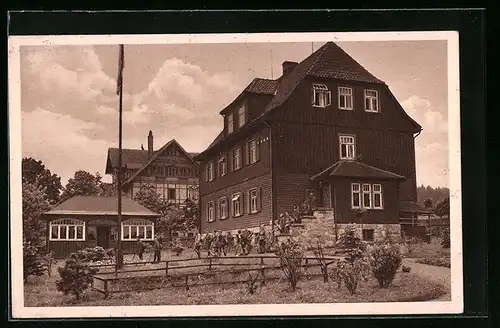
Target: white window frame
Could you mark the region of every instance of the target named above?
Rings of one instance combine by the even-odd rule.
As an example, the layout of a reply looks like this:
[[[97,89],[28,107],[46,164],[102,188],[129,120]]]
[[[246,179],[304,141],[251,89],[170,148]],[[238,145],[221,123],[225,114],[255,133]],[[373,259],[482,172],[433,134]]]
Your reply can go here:
[[[233,113],[229,113],[231,114],[228,114],[227,122],[228,128],[228,134],[232,134],[230,133],[234,132],[234,117]]]
[[[373,201],[373,209],[383,209],[383,194],[382,185],[380,184],[373,184],[372,188],[373,196],[372,203]],[[375,200],[377,194],[380,198],[380,205],[378,206],[375,205]]]
[[[232,155],[233,153],[233,171],[235,171],[241,169],[242,165],[242,154],[241,147],[237,147],[239,148],[233,149]],[[238,165],[235,164],[237,163]],[[237,157],[236,155],[237,153]]]
[[[238,127],[240,127],[240,128],[246,124],[246,107],[244,103],[238,110]]]
[[[215,205],[213,201],[209,201],[207,204],[207,222],[214,222],[215,220]]]
[[[340,159],[354,160],[356,157],[356,137],[353,135],[339,135],[339,141]],[[342,148],[344,144],[346,147],[346,156],[343,156],[342,152]],[[352,155],[350,157],[349,150],[350,148],[351,150]],[[352,139],[352,142],[349,141]]]
[[[258,213],[259,209],[259,195],[258,188],[254,188],[249,190],[249,213],[252,214]]]
[[[129,219],[121,223],[121,241],[136,241],[138,236],[142,241],[153,241],[155,236],[154,227],[154,222],[144,219]],[[141,229],[139,228],[143,228],[144,233],[144,237],[142,239],[139,233]],[[151,236],[149,239],[147,236],[147,231],[149,227],[151,230]],[[132,232],[134,229],[136,232],[136,237],[132,237]],[[128,230],[128,235],[129,236],[125,237],[124,231]]]
[[[228,218],[228,213],[227,198],[225,197],[221,197],[219,200],[219,207],[220,219],[223,220]]]
[[[359,183],[351,183],[351,208],[354,209],[359,209],[361,206],[361,201],[362,203],[361,196],[361,187]],[[354,195],[357,194],[358,196],[358,200],[359,204],[357,205],[354,204]]]
[[[219,175],[219,176],[223,176],[227,174],[227,165],[226,156],[225,154],[221,154],[219,157],[218,161]],[[222,166],[223,170],[221,170],[221,168]]]
[[[339,109],[344,110],[353,110],[353,89],[349,87],[338,87],[338,105]],[[341,106],[341,100],[344,96],[344,106]]]
[[[86,225],[84,221],[78,219],[68,218],[60,219],[50,221],[49,228],[49,241],[85,241],[86,229]],[[74,228],[75,233],[73,238],[69,239],[69,233],[70,227]],[[57,229],[57,236],[55,239],[52,234],[53,227]],[[77,233],[79,226],[82,230],[82,238],[77,238],[79,233]],[[65,227],[65,231],[64,236],[61,236],[61,227]]]
[[[363,208],[368,209],[372,208],[372,193],[371,184],[362,184],[362,198],[361,203]],[[367,206],[365,203],[365,195],[368,195],[370,204]]]
[[[212,161],[208,161],[206,165],[206,181],[209,182],[214,180],[214,172],[213,163]]]
[[[365,102],[364,100],[365,111],[368,112],[378,113],[380,112],[379,99],[379,94],[378,90],[368,89],[364,91],[364,96]],[[369,105],[367,108],[367,100],[369,100]],[[374,105],[376,108],[376,110],[373,110]],[[370,95],[370,93],[375,93],[374,95]]]
[[[326,85],[322,84],[312,84],[313,94],[312,103],[313,107],[324,108],[325,108],[331,105],[331,92]],[[316,96],[318,96],[318,103],[316,103]]]
[[[257,139],[253,139],[249,141],[249,164],[253,164],[257,162],[259,159],[259,153],[258,155],[259,150],[258,143]],[[252,145],[253,144],[256,146],[252,147]]]
[[[241,192],[237,192],[232,195],[231,204],[232,202],[232,216],[234,217],[238,217],[242,216],[243,212],[243,203],[242,194]],[[237,202],[238,206],[234,206]]]

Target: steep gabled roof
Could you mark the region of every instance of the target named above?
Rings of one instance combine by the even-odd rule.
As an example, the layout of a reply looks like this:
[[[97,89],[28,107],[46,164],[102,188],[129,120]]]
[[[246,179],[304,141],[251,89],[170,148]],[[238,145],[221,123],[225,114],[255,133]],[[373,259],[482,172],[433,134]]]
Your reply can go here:
[[[247,87],[245,87],[241,93],[230,103],[220,111],[220,114],[223,114],[227,109],[231,107],[236,103],[243,99],[249,93],[268,95],[274,95],[275,92],[279,84],[279,79],[275,80],[259,78],[254,78]]]
[[[248,92],[252,92],[273,95],[272,99],[266,107],[262,114],[244,126],[242,130],[248,129],[252,127],[252,123],[262,119],[274,109],[282,105],[291,95],[300,83],[308,76],[314,77],[335,79],[368,83],[379,84],[386,88],[391,96],[395,99],[385,83],[373,75],[341,48],[333,42],[328,42],[298,64],[288,73],[275,80],[269,80],[256,78],[248,85],[236,99],[223,109],[220,113],[224,113],[230,107],[245,97]],[[222,131],[215,140],[201,153],[199,159],[225,139]],[[415,126],[416,131],[421,130],[421,126],[407,115],[403,108],[404,113]]]
[[[193,164],[197,165],[197,164],[191,156],[184,149],[175,139],[173,139],[168,142],[161,148],[152,155],[147,162],[128,179],[122,184],[125,185],[131,182],[132,181],[140,174],[152,163],[168,148],[172,145],[175,144],[181,151],[187,157],[191,160]]]
[[[118,198],[115,196],[75,196],[59,204],[47,212],[43,213],[43,216],[53,216],[76,215],[86,216],[113,215],[117,215]],[[156,217],[160,217],[160,215],[148,209],[137,202],[127,197],[122,197],[122,215],[127,216]]]
[[[266,108],[267,111],[279,106],[285,102],[300,83],[306,76],[310,76],[368,83],[385,84],[383,81],[377,78],[370,73],[360,64],[350,56],[341,48],[333,42],[328,42],[315,52],[301,62],[287,75],[283,78],[276,91],[276,95]]]
[[[314,176],[309,179],[313,180],[317,180],[323,178],[335,176],[340,177],[363,178],[368,178],[388,180],[407,180],[404,176],[385,170],[372,166],[353,160],[342,160],[335,163],[326,169]]]

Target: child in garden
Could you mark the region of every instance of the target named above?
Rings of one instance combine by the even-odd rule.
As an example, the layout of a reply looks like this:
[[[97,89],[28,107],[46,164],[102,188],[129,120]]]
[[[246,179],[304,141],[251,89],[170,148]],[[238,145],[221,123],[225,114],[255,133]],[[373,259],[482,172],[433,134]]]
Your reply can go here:
[[[142,261],[143,259],[143,255],[145,251],[146,246],[145,245],[138,236],[137,241],[137,254],[140,260]]]
[[[161,251],[163,247],[163,246],[160,242],[158,237],[157,236],[154,240],[153,246],[154,256],[153,262],[160,262],[161,260]]]

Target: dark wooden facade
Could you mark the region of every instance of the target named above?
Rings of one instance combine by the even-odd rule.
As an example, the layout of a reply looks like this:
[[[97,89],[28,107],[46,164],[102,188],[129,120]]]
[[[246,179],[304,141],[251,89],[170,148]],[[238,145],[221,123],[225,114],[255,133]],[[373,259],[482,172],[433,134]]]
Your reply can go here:
[[[371,75],[335,45],[329,43],[300,63],[287,63],[286,74],[273,81],[255,79],[236,100],[220,112],[224,117],[224,131],[206,150],[195,158],[200,161],[201,226],[203,231],[215,229],[231,230],[242,227],[243,220],[248,228],[277,217],[280,213],[291,212],[294,205],[300,205],[306,198],[306,193],[313,191],[317,198],[317,206],[334,210],[336,222],[343,223],[356,222],[359,218],[351,207],[351,182],[372,181],[383,186],[383,209],[371,210],[361,218],[375,224],[399,224],[400,201],[416,201],[415,138],[421,130],[420,126],[407,115],[386,84]],[[229,219],[207,223],[205,203],[239,188],[243,190],[257,185],[269,199],[262,203],[262,215],[269,215],[256,220]],[[311,177],[340,161],[340,135],[350,135],[355,137],[355,160],[379,170],[387,171],[389,177],[374,179],[369,175],[362,177],[338,177],[312,181]],[[220,178],[216,172],[214,181],[206,182],[204,169],[208,161],[213,161],[215,169],[219,153],[230,154],[230,150],[237,145],[245,145],[247,140],[256,136],[267,139],[260,147],[259,162],[234,172],[228,166],[228,173]],[[331,105],[324,107],[315,107],[312,103],[314,83],[324,85],[331,92]],[[247,107],[246,125],[237,129],[237,121],[233,132],[229,134],[227,118],[232,112],[236,120],[238,110],[243,104]],[[353,110],[341,110],[338,105],[338,87],[352,88]],[[377,90],[379,112],[365,112],[365,90]],[[265,206],[270,206],[270,210],[264,211]],[[345,69],[352,69],[352,74]],[[395,179],[390,175],[398,175]]]

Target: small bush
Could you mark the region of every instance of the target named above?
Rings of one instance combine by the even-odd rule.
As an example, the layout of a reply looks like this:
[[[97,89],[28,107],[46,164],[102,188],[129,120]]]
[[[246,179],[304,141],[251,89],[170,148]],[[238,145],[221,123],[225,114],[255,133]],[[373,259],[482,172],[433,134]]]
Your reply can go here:
[[[442,235],[441,246],[444,248],[450,248],[451,244],[450,237],[450,232],[449,228],[447,228],[443,230]]]
[[[254,294],[258,287],[259,286],[258,281],[259,274],[257,273],[254,275],[251,274],[251,272],[248,272],[248,279],[246,280],[246,284],[247,290],[250,294]]]
[[[366,249],[366,243],[362,241],[362,240],[357,232],[357,228],[355,224],[345,226],[343,233],[339,237],[336,243],[336,247],[346,250],[353,249],[362,249],[362,250]]]
[[[42,246],[35,245],[29,242],[25,241],[23,244],[23,276],[25,283],[28,277],[32,275],[40,276],[44,274],[47,270],[47,266],[43,256],[41,254],[42,250]]]
[[[302,263],[304,251],[301,247],[299,242],[291,239],[286,240],[288,241],[282,243],[276,250],[276,254],[279,258],[281,268],[285,276],[289,283],[291,290],[295,291],[297,283],[301,278],[303,274],[302,269]]]
[[[398,245],[389,245],[388,244],[381,246],[375,246],[371,248],[370,253],[369,262],[374,276],[377,280],[379,282],[379,286],[382,288],[389,286],[392,282],[398,269],[401,266],[402,258],[400,249]]]
[[[62,292],[66,295],[71,294],[75,296],[77,301],[79,300],[82,293],[89,287],[92,282],[92,275],[97,273],[97,269],[90,267],[88,262],[82,260],[78,254],[72,253],[68,259],[66,259],[65,266],[57,269],[61,278],[56,283],[57,290]]]
[[[109,253],[109,249],[107,252],[103,247],[98,246],[91,248],[92,247],[87,248],[77,251],[76,256],[81,260],[85,262],[93,262],[102,261],[110,258]]]
[[[411,267],[405,266],[403,266],[402,269],[403,272],[408,273],[411,271]]]

